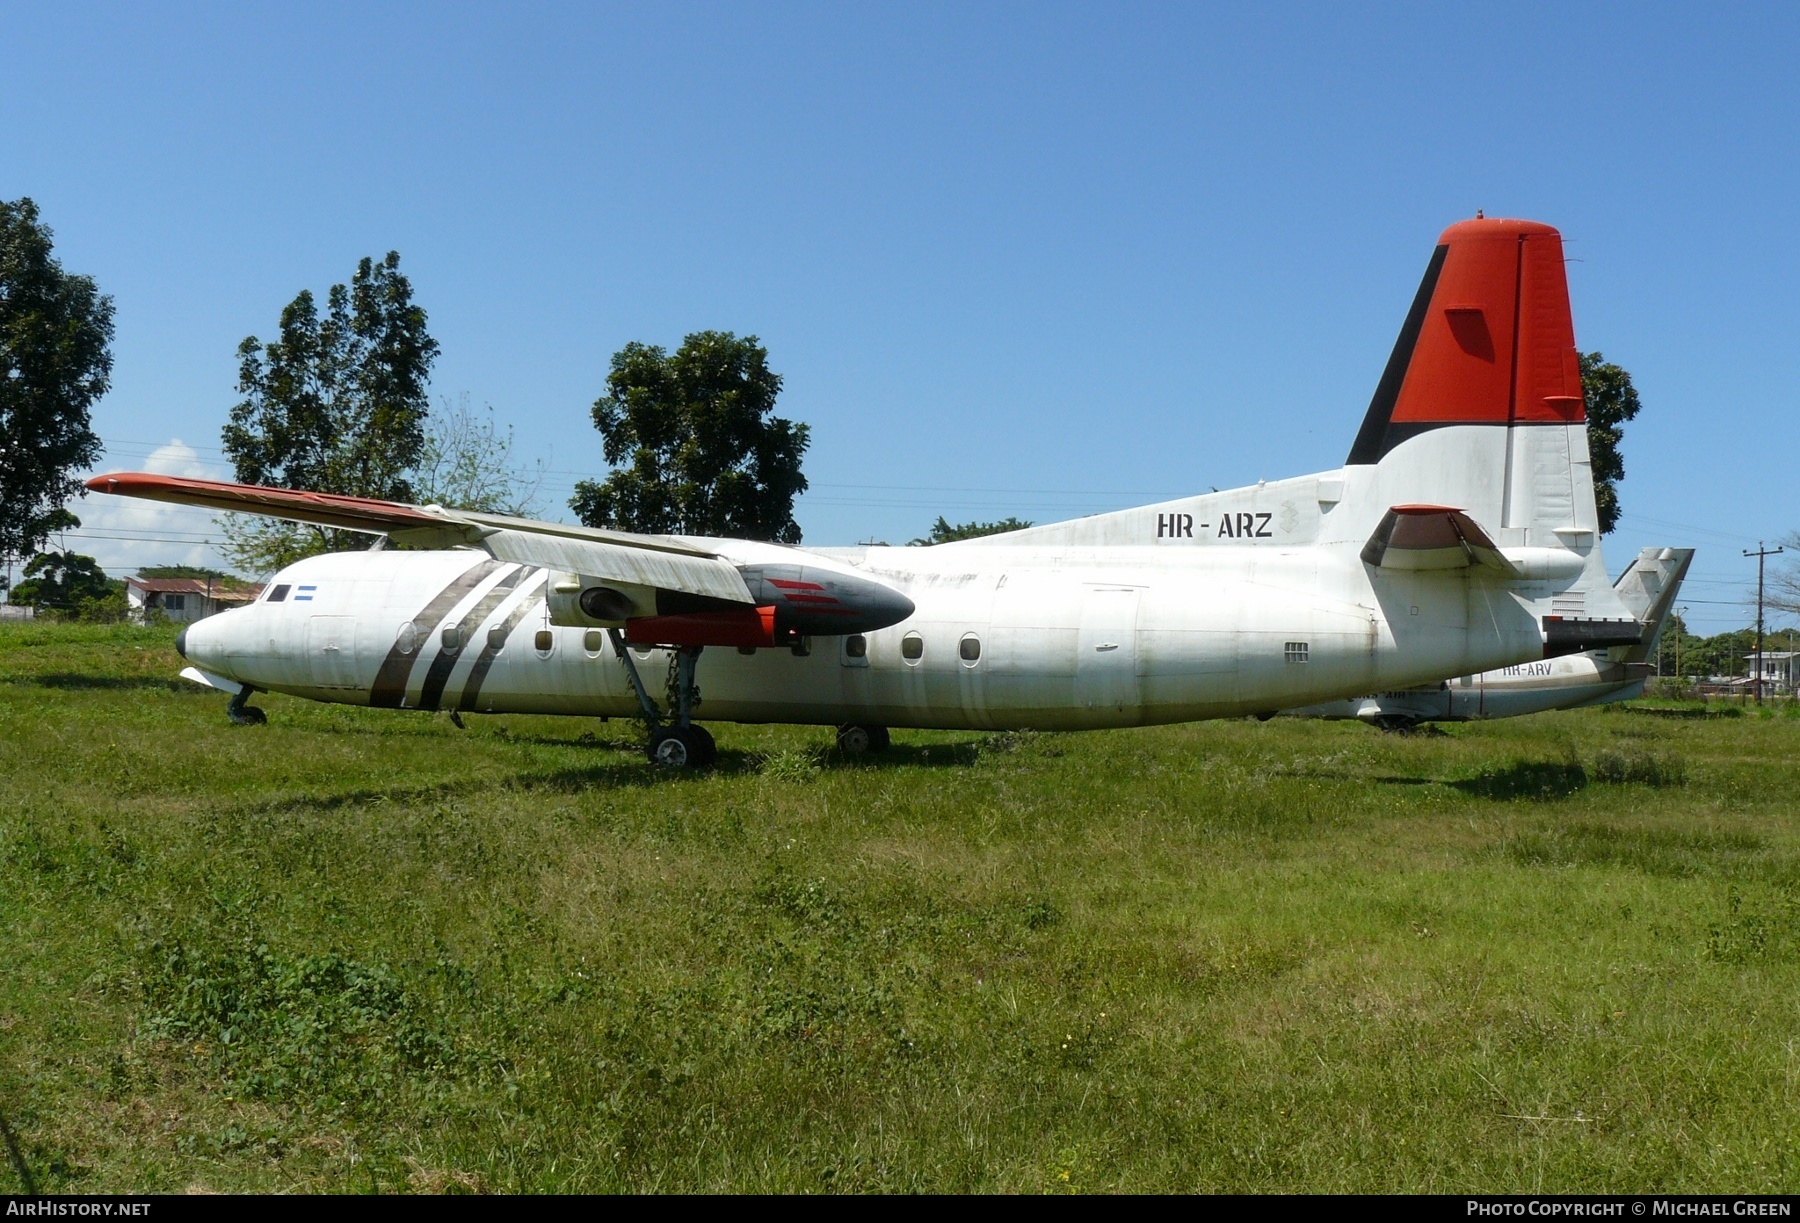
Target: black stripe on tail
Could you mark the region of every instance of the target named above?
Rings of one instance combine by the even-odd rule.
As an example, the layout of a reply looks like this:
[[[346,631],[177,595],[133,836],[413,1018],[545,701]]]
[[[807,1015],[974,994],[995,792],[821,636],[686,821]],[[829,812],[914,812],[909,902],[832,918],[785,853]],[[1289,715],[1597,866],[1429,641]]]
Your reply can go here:
[[[1449,249],[1448,245],[1439,245],[1435,249],[1368,409],[1345,465],[1364,465],[1377,463],[1386,451],[1389,425]]]

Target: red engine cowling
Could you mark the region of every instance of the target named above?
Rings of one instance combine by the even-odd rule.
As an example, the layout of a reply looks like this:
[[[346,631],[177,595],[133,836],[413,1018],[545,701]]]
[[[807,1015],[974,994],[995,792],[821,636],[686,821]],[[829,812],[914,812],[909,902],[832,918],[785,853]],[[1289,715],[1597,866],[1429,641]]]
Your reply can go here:
[[[769,647],[776,645],[776,609],[772,605],[738,609],[635,618],[626,621],[625,634],[627,643],[662,646],[712,646],[746,648]]]

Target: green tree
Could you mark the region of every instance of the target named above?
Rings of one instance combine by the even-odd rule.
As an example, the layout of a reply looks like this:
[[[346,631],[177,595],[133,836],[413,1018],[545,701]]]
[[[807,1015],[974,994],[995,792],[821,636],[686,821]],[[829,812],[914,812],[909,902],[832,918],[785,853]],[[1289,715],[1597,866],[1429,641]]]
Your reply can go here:
[[[605,460],[616,468],[604,481],[580,481],[569,504],[584,524],[638,532],[710,535],[798,543],[802,533],[793,516],[793,499],[808,487],[800,465],[809,441],[809,426],[770,415],[783,381],[767,367],[767,353],[754,335],[740,338],[729,332],[704,331],[688,335],[676,353],[634,341],[614,355],[605,395],[595,402],[592,417],[603,438]]]
[[[104,599],[113,593],[113,586],[93,557],[66,552],[46,551],[34,556],[25,566],[22,580],[13,588],[13,601],[17,604],[75,612],[84,602]]]
[[[280,315],[280,339],[265,344],[253,335],[239,345],[239,401],[223,431],[223,446],[240,482],[402,501],[412,500],[411,474],[425,449],[429,372],[440,348],[427,332],[427,313],[416,303],[396,251],[380,262],[363,258],[349,285],[332,285],[322,317],[311,292],[303,289]],[[264,573],[306,555],[363,546],[367,537],[326,528],[233,517],[222,520],[227,543],[221,550],[242,567]]]
[[[1031,521],[1022,520],[1011,516],[992,522],[972,522],[952,525],[941,514],[926,537],[913,539],[908,546],[926,546],[1022,530],[1033,525]]]
[[[1620,515],[1617,485],[1624,477],[1625,470],[1620,447],[1624,424],[1639,415],[1640,403],[1629,373],[1618,365],[1606,362],[1600,352],[1579,354],[1580,369],[1586,405],[1587,431],[1600,533],[1604,535],[1613,531]]]
[[[138,569],[137,575],[144,578],[191,578],[202,581],[210,580],[223,583],[242,584],[240,580],[218,569],[182,564],[155,566],[143,566]]]
[[[80,524],[62,505],[69,497],[83,491],[75,473],[96,463],[102,444],[90,425],[90,407],[109,387],[114,306],[89,277],[66,272],[52,253],[52,232],[29,197],[12,202],[0,201],[0,558],[8,569],[14,558],[30,555],[56,530]]]

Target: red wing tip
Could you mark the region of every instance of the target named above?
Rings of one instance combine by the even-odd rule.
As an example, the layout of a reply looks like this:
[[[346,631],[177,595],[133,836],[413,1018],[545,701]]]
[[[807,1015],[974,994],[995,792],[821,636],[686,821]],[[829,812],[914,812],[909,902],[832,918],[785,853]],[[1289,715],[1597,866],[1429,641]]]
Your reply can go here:
[[[302,505],[320,509],[357,513],[389,519],[403,519],[437,523],[440,519],[413,506],[377,499],[141,472],[117,472],[95,477],[85,483],[90,490],[109,493],[146,495],[157,491],[203,493],[249,505]]]

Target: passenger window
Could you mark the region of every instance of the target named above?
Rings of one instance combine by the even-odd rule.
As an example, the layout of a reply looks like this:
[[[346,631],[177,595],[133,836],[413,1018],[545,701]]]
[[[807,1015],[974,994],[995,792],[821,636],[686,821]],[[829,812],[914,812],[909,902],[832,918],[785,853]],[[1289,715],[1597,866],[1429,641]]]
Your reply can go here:
[[[867,638],[861,634],[849,636],[845,642],[844,652],[847,658],[859,659],[867,657]]]
[[[964,636],[961,640],[959,649],[960,657],[964,662],[971,663],[978,661],[981,655],[981,643],[976,635],[971,634]]]
[[[913,663],[922,658],[924,651],[924,643],[921,635],[916,632],[910,632],[904,637],[901,644],[901,652],[903,659]]]
[[[459,651],[462,643],[462,632],[460,626],[448,626],[443,629],[441,636],[444,649],[449,652]]]
[[[272,603],[277,602],[281,602],[285,600],[290,590],[290,585],[286,584],[280,584],[273,587],[268,596],[267,601]]]
[[[495,626],[488,629],[487,640],[487,647],[489,651],[498,652],[504,648],[508,635],[507,629],[503,626]]]
[[[397,634],[395,648],[403,655],[411,655],[418,645],[418,626],[413,621],[408,621],[401,626]]]
[[[602,648],[603,640],[603,633],[597,629],[588,629],[584,635],[584,649],[590,656],[599,654]]]
[[[552,651],[554,643],[553,633],[547,629],[536,631],[535,638],[535,649],[542,655],[548,655]]]

